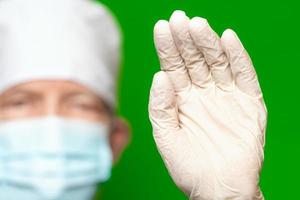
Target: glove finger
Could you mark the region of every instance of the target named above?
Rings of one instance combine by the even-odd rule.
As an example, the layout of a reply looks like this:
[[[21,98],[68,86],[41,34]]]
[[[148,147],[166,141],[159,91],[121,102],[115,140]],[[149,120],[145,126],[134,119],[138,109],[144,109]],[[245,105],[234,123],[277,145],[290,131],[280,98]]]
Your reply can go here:
[[[189,19],[183,11],[175,11],[172,15],[169,22],[171,31],[176,45],[179,52],[184,61],[187,68],[192,82],[200,87],[205,87],[211,82],[211,78],[208,66],[205,60],[204,56],[195,45],[193,41],[189,32]]]
[[[206,19],[198,17],[194,17],[191,21],[190,19],[189,27],[190,33],[197,47],[203,54],[208,65],[209,65],[212,75],[212,77],[216,84],[216,86],[226,91],[232,89],[232,76],[228,61],[224,52],[222,48],[220,39],[216,33],[212,29],[209,25]]]
[[[233,30],[227,29],[222,35],[221,40],[223,48],[225,51],[229,60],[234,79],[236,84],[240,90],[252,96],[261,96],[261,91],[256,73],[252,63],[251,59],[236,34]]]
[[[182,91],[190,86],[191,82],[186,68],[184,62],[179,53],[176,47],[170,30],[169,23],[164,20],[159,20],[156,24],[154,28],[154,40],[157,52],[159,57],[162,70],[167,72],[168,75],[174,86],[175,91],[178,92]]]
[[[152,125],[154,132],[154,136],[160,138],[164,137],[163,132],[172,132],[179,129],[179,125],[178,114],[176,106],[175,93],[171,82],[168,76],[165,71],[160,71],[154,75],[152,86],[150,91],[149,110],[149,115]]]

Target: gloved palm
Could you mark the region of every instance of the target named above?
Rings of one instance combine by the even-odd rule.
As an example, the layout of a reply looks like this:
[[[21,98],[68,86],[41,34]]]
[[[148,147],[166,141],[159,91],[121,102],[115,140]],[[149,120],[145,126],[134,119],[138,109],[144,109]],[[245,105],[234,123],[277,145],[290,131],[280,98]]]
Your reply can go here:
[[[160,60],[162,71],[157,73],[154,78],[150,96],[149,111],[154,133],[154,137],[160,153],[170,174],[177,185],[192,199],[210,200],[235,199],[263,199],[258,185],[260,172],[263,160],[264,135],[266,124],[266,111],[256,74],[249,57],[235,34],[232,30],[226,30],[221,38],[211,29],[206,20],[198,17],[191,20],[181,11],[175,11],[169,22],[160,20],[154,28],[155,43]]]

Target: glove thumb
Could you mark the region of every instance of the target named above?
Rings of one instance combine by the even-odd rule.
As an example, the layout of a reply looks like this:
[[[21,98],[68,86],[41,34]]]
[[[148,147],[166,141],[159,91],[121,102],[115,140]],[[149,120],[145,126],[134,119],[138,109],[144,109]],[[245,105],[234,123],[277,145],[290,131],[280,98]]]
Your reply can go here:
[[[175,98],[175,94],[174,89],[170,80],[166,72],[160,71],[155,74],[153,79],[152,86],[150,91],[149,110],[149,117],[152,124],[153,129],[154,133],[154,137],[156,140],[166,138],[167,135],[176,132],[179,128],[178,115],[176,103]]]

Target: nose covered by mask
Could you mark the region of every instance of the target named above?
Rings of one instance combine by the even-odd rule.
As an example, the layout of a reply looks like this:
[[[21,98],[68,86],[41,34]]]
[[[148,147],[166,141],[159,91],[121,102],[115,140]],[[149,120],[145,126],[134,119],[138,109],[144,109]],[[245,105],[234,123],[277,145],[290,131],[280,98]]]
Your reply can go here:
[[[112,161],[112,155],[108,140],[109,127],[103,124],[74,119],[67,119],[55,116],[46,116],[48,117],[17,120],[4,122],[0,122],[0,199],[11,200],[87,200],[92,198],[98,183],[104,182],[109,178]]]

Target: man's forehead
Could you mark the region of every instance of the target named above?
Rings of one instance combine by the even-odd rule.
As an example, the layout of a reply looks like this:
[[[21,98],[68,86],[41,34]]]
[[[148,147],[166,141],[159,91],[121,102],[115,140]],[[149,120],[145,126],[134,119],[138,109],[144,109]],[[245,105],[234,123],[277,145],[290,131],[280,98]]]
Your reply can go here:
[[[10,88],[3,92],[3,94],[14,93],[19,92],[17,93],[23,92],[23,93],[27,92],[31,92],[46,93],[44,94],[56,92],[57,93],[72,93],[85,94],[93,96],[97,96],[91,90],[78,83],[72,81],[62,80],[36,80],[34,81],[24,82]]]

